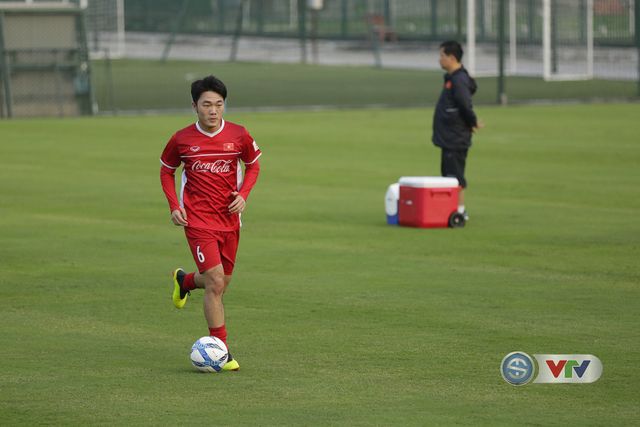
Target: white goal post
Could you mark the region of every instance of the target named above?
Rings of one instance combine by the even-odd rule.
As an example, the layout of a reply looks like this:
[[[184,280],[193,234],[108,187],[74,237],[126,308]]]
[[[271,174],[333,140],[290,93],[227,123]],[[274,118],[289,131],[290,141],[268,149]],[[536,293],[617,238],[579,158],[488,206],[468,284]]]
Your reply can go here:
[[[552,1],[559,3],[562,5],[577,6],[572,10],[580,20],[579,11],[576,1],[543,0],[543,76],[546,81],[561,80],[584,80],[593,78],[594,50],[593,11],[593,0],[586,0],[586,14],[584,23],[586,30],[585,45],[574,47],[578,51],[582,49],[585,56],[584,64],[579,63],[565,64],[566,71],[556,63],[554,68],[554,49],[561,47],[552,43],[553,32],[558,30],[552,25],[554,17],[552,14]]]
[[[91,58],[103,58],[108,55],[111,58],[122,58],[125,54],[125,21],[124,0],[80,0],[80,5],[85,11],[85,18],[87,25],[87,35]]]
[[[496,76],[498,72],[495,42],[498,36],[497,19],[499,8],[505,6],[505,74],[511,75],[542,76],[546,81],[561,80],[582,80],[594,78],[594,0],[485,0],[481,2],[474,0],[466,0],[466,43],[465,66],[473,76]],[[485,36],[478,45],[476,39],[481,33]]]
[[[466,49],[467,54],[466,59],[465,66],[472,76],[483,75],[495,75],[495,72],[488,72],[484,70],[480,70],[476,61],[477,50],[476,47],[476,28],[477,10],[476,6],[477,0],[467,0],[466,5],[467,12],[466,17],[467,30]],[[508,14],[509,36],[509,67],[507,71],[508,74],[516,74],[517,70],[517,42],[516,19],[516,0],[508,0],[508,4],[509,10]]]

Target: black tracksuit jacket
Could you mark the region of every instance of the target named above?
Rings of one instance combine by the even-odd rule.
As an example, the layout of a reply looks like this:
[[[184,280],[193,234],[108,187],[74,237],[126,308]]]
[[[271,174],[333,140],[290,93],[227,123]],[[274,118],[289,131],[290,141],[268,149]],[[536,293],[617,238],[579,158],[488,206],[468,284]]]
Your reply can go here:
[[[472,128],[477,127],[477,118],[474,112],[471,99],[477,88],[475,81],[468,73],[463,67],[450,74],[444,74],[444,86],[434,112],[432,141],[436,146],[453,151],[460,151],[470,148],[471,142]]]

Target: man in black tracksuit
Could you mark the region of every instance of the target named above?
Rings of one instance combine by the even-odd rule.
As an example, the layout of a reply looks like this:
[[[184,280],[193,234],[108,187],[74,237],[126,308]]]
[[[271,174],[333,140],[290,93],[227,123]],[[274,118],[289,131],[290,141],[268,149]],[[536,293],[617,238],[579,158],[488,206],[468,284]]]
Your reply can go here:
[[[446,41],[440,45],[440,65],[447,72],[444,77],[444,86],[434,112],[432,142],[442,149],[441,166],[441,175],[457,178],[462,189],[466,188],[467,183],[464,175],[466,159],[471,142],[472,133],[483,126],[474,113],[471,99],[477,88],[475,80],[471,78],[461,63],[463,52],[459,43],[455,41]],[[460,194],[458,211],[468,218],[464,205],[463,190]]]

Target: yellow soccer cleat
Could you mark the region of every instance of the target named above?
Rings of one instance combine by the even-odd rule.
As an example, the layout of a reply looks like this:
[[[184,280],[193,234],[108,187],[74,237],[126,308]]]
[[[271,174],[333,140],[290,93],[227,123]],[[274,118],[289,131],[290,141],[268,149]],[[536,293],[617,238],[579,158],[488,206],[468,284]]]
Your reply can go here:
[[[187,291],[183,291],[181,287],[183,281],[186,274],[182,268],[177,268],[172,275],[174,284],[174,288],[172,297],[173,301],[175,307],[179,309],[183,308],[186,303],[189,292]]]
[[[232,358],[230,354],[229,353],[230,360],[225,363],[222,368],[223,371],[238,371],[240,368],[239,364],[236,360]]]

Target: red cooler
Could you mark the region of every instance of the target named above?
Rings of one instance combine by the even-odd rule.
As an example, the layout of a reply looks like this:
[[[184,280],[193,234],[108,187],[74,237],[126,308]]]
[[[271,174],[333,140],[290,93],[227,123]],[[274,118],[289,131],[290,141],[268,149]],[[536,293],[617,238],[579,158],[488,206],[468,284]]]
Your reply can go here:
[[[399,201],[399,225],[424,228],[449,227],[459,227],[464,225],[464,218],[457,212],[460,188],[457,178],[441,177],[402,177],[399,181],[400,188]]]

